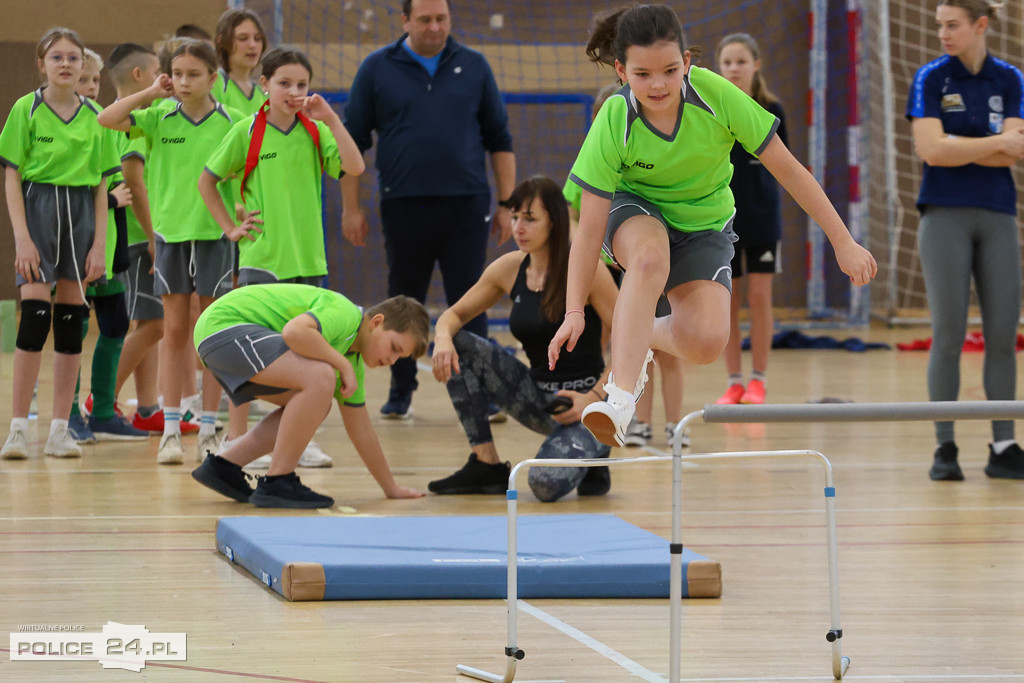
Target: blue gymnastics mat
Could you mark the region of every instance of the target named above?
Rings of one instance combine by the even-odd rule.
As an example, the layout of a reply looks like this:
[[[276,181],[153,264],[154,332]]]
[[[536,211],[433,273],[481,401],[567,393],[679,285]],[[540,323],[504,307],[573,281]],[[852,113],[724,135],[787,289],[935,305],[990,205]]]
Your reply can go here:
[[[293,601],[324,600],[488,598],[507,598],[507,519],[503,516],[444,517],[231,517],[218,520],[216,538],[218,550],[274,591]],[[557,514],[518,517],[518,591],[521,598],[656,598],[669,596],[669,542],[613,515]],[[721,569],[717,562],[683,549],[683,597],[720,597]]]

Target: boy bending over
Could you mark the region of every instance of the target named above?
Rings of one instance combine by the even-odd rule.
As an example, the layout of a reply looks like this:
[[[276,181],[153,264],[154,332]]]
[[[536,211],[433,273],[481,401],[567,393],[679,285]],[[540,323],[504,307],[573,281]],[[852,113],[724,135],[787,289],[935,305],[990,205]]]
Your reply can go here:
[[[422,497],[422,492],[396,484],[365,408],[364,369],[391,365],[400,358],[424,355],[429,333],[429,315],[420,302],[406,296],[393,297],[365,311],[337,292],[300,284],[269,284],[236,289],[212,303],[196,322],[194,340],[200,357],[237,405],[259,398],[281,406],[220,455],[210,453],[192,475],[198,482],[228,497],[262,507],[295,508],[331,507],[335,501],[302,485],[294,470],[305,447],[329,412],[332,397],[337,400],[347,434],[371,474],[389,498]],[[259,477],[254,491],[241,468],[269,451],[273,457],[266,476]]]

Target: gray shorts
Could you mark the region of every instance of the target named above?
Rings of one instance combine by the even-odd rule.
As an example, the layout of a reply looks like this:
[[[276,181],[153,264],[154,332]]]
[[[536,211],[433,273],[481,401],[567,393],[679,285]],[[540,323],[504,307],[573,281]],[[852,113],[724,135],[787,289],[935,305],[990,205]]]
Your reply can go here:
[[[670,270],[665,289],[665,293],[684,283],[699,280],[710,280],[718,282],[731,291],[732,272],[730,264],[734,254],[733,244],[738,238],[733,230],[731,218],[722,231],[706,230],[695,232],[684,232],[671,227],[663,217],[659,208],[651,202],[630,193],[616,192],[613,199],[604,241],[603,250],[614,258],[611,246],[615,233],[627,219],[642,215],[650,216],[662,223],[668,234],[670,245]]]
[[[157,234],[154,294],[160,296],[170,294],[190,294],[194,291],[201,297],[218,297],[232,290],[233,243],[225,237],[214,240],[194,240],[177,243],[167,243]]]
[[[55,283],[59,279],[81,281],[86,274],[85,264],[95,236],[95,214],[93,188],[84,186],[57,186],[26,181],[22,185],[28,231],[39,255],[40,279],[33,282]],[[16,274],[16,287],[30,282],[18,274]]]
[[[163,318],[163,309],[162,300],[155,292],[155,277],[150,271],[152,261],[149,255],[147,242],[128,246],[130,264],[128,269],[115,277],[125,285],[129,316],[131,320],[159,320]]]
[[[252,377],[290,350],[280,333],[265,327],[253,324],[240,324],[220,331],[202,340],[196,347],[201,360],[223,387],[231,401],[237,406],[249,402],[259,396],[282,393],[288,389],[250,382]]]
[[[323,287],[324,275],[312,276],[298,276],[290,278],[278,279],[271,271],[263,269],[250,267],[243,267],[238,270],[238,286],[264,284],[284,283],[289,284],[304,284],[319,287]]]

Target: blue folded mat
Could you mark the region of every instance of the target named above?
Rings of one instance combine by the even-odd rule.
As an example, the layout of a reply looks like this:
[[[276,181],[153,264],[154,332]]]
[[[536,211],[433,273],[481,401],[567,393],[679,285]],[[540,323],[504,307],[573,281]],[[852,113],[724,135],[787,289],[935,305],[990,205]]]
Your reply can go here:
[[[216,539],[218,550],[273,590],[290,600],[434,599],[449,598],[505,598],[507,594],[507,518],[502,516],[448,517],[317,517],[231,517],[218,520]],[[518,593],[521,598],[656,598],[669,596],[669,541],[611,515],[521,515],[518,520]],[[720,597],[722,571],[718,563],[684,548],[682,591],[684,597]]]

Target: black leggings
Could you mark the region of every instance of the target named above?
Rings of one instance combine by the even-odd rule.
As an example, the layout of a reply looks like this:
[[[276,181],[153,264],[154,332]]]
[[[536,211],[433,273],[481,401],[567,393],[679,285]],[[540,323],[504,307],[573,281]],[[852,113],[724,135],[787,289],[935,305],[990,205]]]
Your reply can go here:
[[[531,378],[528,367],[498,346],[469,331],[461,330],[453,339],[462,373],[453,374],[447,385],[448,392],[471,446],[492,442],[493,438],[488,417],[488,403],[494,403],[505,409],[516,421],[533,431],[548,436],[535,458],[607,458],[611,449],[599,443],[580,422],[562,426],[543,410],[553,395],[539,388]],[[533,493],[543,502],[552,502],[574,490],[586,474],[585,468],[532,467],[528,474],[528,482]]]

